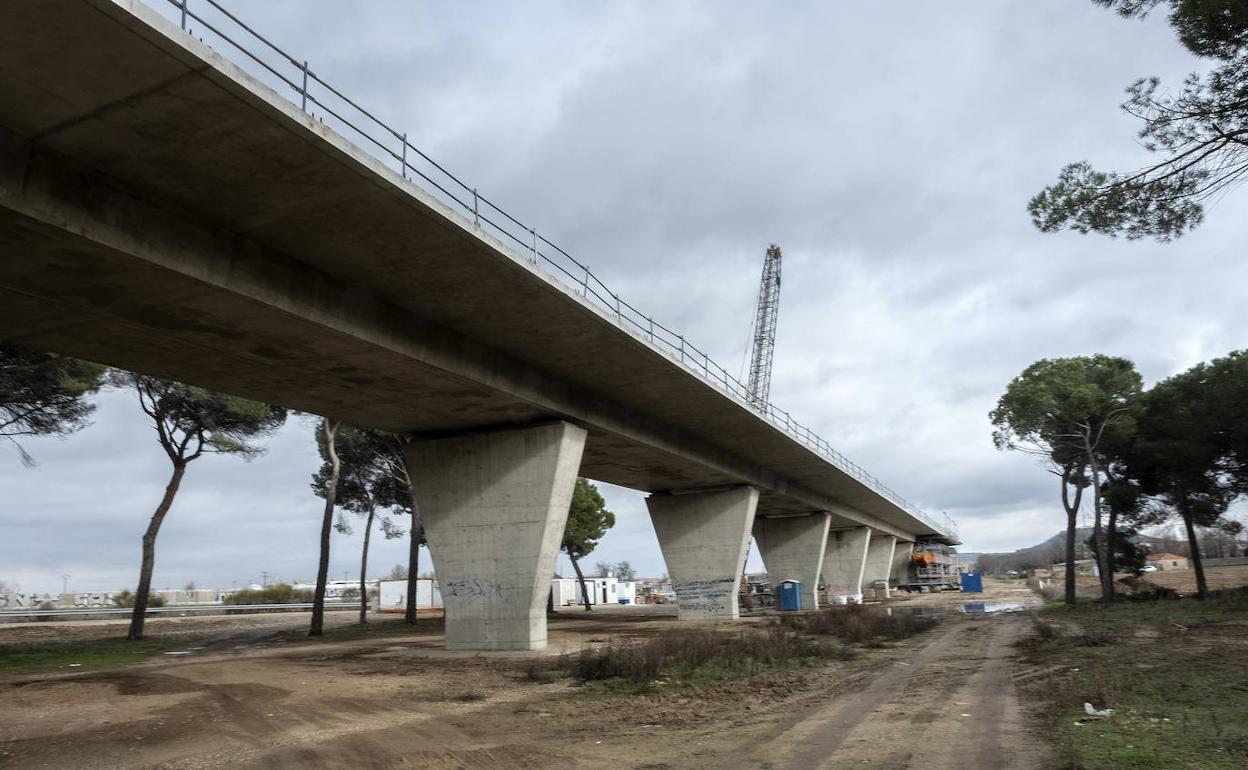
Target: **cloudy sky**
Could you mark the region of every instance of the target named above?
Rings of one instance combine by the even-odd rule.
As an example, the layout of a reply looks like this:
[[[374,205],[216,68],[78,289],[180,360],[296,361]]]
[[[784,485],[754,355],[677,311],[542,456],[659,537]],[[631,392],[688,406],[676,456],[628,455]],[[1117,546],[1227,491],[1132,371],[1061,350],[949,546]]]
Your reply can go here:
[[[260,31],[411,137],[421,148],[579,258],[632,303],[681,331],[734,371],[741,366],[764,250],[775,241],[786,255],[772,398],[905,496],[958,519],[967,551],[1008,550],[1038,542],[1064,526],[1056,485],[1030,458],[994,450],[986,415],[1010,378],[1037,358],[1104,352],[1131,358],[1149,383],[1244,345],[1248,192],[1232,193],[1213,207],[1203,228],[1171,245],[1037,233],[1026,216],[1025,202],[1071,160],[1127,170],[1146,160],[1133,138],[1137,125],[1116,107],[1132,79],[1156,74],[1172,85],[1200,65],[1177,44],[1163,17],[1128,23],[1085,0],[873,3],[793,2],[442,3],[225,0]],[[105,393],[90,428],[68,439],[28,442],[40,465],[24,469],[13,451],[0,449],[0,580],[39,590],[100,590],[135,584],[141,536],[170,468],[129,393]],[[212,457],[194,463],[160,538],[155,584],[229,587],[269,577],[311,579],[321,507],[307,485],[318,462],[308,421],[293,421],[269,442],[268,455],[251,463]],[[604,492],[619,521],[590,560],[629,560],[646,575],[665,571],[640,494],[608,486]],[[359,537],[335,536],[332,574],[356,573]],[[378,541],[371,557],[381,573],[406,558],[404,545]]]

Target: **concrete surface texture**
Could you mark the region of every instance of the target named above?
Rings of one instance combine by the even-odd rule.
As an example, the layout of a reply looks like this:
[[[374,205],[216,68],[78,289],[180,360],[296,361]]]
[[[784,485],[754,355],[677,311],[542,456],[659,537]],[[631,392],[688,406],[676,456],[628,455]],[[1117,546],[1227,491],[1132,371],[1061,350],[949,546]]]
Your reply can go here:
[[[786,579],[799,581],[801,585],[801,609],[816,609],[819,605],[819,579],[828,538],[829,516],[825,513],[816,513],[805,516],[767,518],[756,518],[752,531],[774,592],[778,588],[779,582]]]
[[[0,249],[23,258],[0,261],[0,338],[396,432],[439,436],[564,418],[587,429],[581,473],[590,478],[649,492],[740,484],[758,488],[760,511],[778,513],[830,512],[835,526],[865,525],[904,537],[933,533],[931,527],[850,473],[841,470],[651,342],[438,200],[141,3],[100,0],[61,0],[51,3],[9,3],[0,36]]]
[[[682,620],[733,620],[739,617],[737,597],[748,542],[758,502],[758,491],[750,486],[719,491],[650,495],[646,502],[677,598],[678,617]]]
[[[899,540],[895,543],[891,571],[891,579],[895,584],[899,581],[904,585],[909,573],[909,567],[915,543],[908,541]]]
[[[825,592],[829,602],[835,602],[839,597],[842,601],[861,602],[863,578],[871,529],[864,527],[856,528],[830,531],[826,545],[821,574],[825,585]]]
[[[893,556],[897,539],[890,535],[881,535],[877,533],[873,533],[868,546],[863,575],[863,588],[873,588],[876,583],[883,581],[885,587],[881,589],[883,593],[876,598],[887,598],[890,594],[887,585],[893,569]]]
[[[431,556],[437,565],[446,614],[447,649],[536,650],[546,647],[546,602],[587,432],[571,424],[560,422],[536,427],[413,442],[406,451]]]

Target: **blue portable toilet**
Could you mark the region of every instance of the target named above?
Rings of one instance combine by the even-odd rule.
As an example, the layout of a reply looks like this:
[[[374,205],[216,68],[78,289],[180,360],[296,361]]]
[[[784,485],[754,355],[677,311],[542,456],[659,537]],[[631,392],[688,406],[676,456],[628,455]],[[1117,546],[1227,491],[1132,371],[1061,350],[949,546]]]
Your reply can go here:
[[[780,609],[783,611],[795,611],[801,609],[801,585],[799,581],[793,580],[784,580],[780,582],[779,589]]]
[[[983,587],[982,574],[978,572],[963,572],[960,577],[961,579],[961,590],[965,593],[983,593]]]

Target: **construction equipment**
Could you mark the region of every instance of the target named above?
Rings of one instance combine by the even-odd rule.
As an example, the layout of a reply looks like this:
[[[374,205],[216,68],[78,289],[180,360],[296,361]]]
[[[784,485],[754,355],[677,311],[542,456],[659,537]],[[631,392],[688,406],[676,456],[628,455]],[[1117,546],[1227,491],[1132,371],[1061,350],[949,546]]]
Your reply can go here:
[[[769,245],[765,256],[751,342],[751,359],[747,389],[747,400],[754,407],[765,412],[767,409],[778,314],[779,295],[781,279],[781,249],[774,243]],[[744,573],[749,556],[749,542],[747,542],[746,560],[742,565],[742,584],[745,588],[740,597],[745,608],[752,609],[751,595]]]
[[[747,399],[751,405],[763,410],[767,408],[777,325],[780,286],[781,282],[781,249],[772,243],[766,251],[753,330],[752,351],[747,390]]]

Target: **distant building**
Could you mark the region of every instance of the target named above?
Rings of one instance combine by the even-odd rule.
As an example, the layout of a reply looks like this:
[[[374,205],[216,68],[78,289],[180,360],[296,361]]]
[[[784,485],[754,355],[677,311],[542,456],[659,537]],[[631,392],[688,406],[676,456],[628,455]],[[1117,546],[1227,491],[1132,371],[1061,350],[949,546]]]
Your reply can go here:
[[[408,584],[408,579],[377,581],[377,609],[381,612],[405,612]],[[443,606],[440,588],[435,578],[417,578],[416,607],[418,611],[436,609],[441,610]]]
[[[629,581],[619,581],[614,575],[605,577],[586,577],[585,581],[589,596],[589,604],[636,604],[636,583]],[[552,580],[553,601],[556,606],[576,606],[584,604],[579,581],[574,578],[565,578],[557,577]]]
[[[1146,556],[1146,560],[1148,564],[1156,566],[1161,570],[1183,570],[1189,568],[1189,563],[1187,557],[1170,553],[1159,553]]]
[[[223,604],[228,592],[212,589],[197,589],[169,590],[155,590],[151,593],[158,595],[164,599],[166,606],[184,606],[217,605]]]

